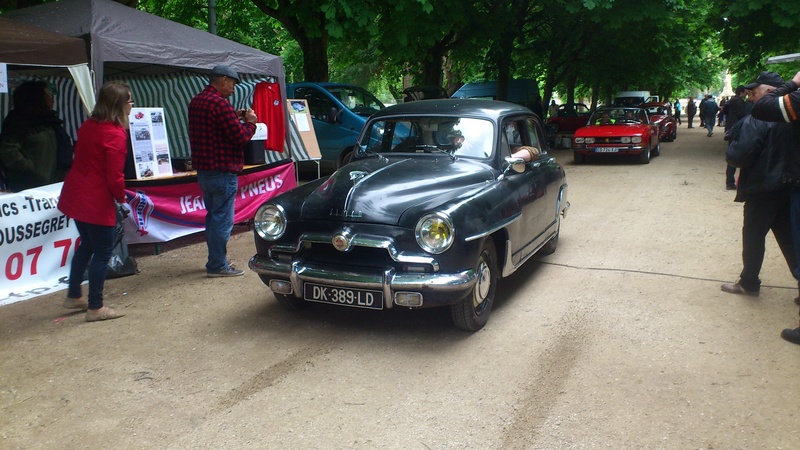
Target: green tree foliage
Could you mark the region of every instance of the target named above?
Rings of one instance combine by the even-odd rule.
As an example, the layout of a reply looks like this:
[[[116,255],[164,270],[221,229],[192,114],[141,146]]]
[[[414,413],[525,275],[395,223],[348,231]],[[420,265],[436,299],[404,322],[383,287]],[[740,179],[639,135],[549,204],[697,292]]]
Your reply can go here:
[[[722,56],[729,61],[731,70],[745,80],[752,80],[761,70],[771,70],[780,73],[786,78],[791,78],[800,68],[800,63],[765,66],[766,57],[800,52],[800,39],[797,34],[800,29],[800,1],[774,0],[713,0],[714,14],[709,16],[711,23],[718,31],[718,35],[723,48]]]
[[[288,80],[346,81],[369,87],[372,91],[391,91],[396,98],[405,84],[432,84],[446,87],[451,92],[463,82],[497,78],[501,85],[511,78],[534,78],[539,81],[545,101],[556,91],[565,99],[589,97],[602,102],[621,89],[645,89],[669,97],[693,95],[701,91],[721,89],[726,67],[733,73],[735,84],[747,82],[764,69],[775,70],[789,78],[800,68],[800,62],[766,67],[763,60],[769,56],[800,52],[796,30],[800,29],[800,1],[772,0],[425,0],[323,0],[312,2],[297,0],[216,0],[218,35],[283,57]],[[116,0],[163,17],[201,29],[208,30],[208,0]],[[0,12],[45,3],[46,0],[0,0]]]

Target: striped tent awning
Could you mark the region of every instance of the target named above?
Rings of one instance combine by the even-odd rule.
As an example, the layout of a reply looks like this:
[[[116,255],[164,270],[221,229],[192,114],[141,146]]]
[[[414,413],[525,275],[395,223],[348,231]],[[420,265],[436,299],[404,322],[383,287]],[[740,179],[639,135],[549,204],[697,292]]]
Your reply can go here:
[[[143,107],[164,107],[171,158],[186,159],[191,157],[188,136],[188,104],[193,97],[207,86],[207,77],[195,74],[175,73],[171,74],[121,77],[117,76],[111,78],[129,83],[137,105]],[[31,78],[44,79],[50,83],[54,91],[54,107],[65,124],[66,131],[74,140],[77,135],[77,130],[88,117],[82,106],[78,92],[71,77],[50,76],[46,77],[33,77],[25,75],[11,79],[13,86]],[[290,158],[296,161],[311,161],[293,120],[288,120],[286,129],[287,135],[284,153],[267,151],[267,164]],[[256,84],[266,78],[241,74],[241,83],[237,83],[234,94],[230,98],[231,103],[236,109],[249,107],[252,103],[253,92]],[[4,118],[11,106],[10,94],[0,94],[0,113]]]

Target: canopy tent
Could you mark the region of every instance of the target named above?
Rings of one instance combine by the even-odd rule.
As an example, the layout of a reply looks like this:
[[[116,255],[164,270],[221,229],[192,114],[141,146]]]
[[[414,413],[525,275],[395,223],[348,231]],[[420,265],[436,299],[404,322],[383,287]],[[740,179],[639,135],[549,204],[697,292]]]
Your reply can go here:
[[[283,86],[285,79],[282,60],[277,56],[132,8],[110,0],[62,0],[7,12],[2,15],[13,20],[38,26],[66,36],[86,38],[90,47],[91,65],[98,86],[109,75],[120,72],[139,74],[163,73],[193,69],[209,72],[215,65],[228,64],[240,73],[263,75],[277,78]]]
[[[173,156],[188,157],[188,137],[176,135],[173,143],[172,132],[186,126],[178,122],[184,118],[188,102],[176,105],[158,104],[175,87],[155,81],[166,77],[172,80],[196,80],[189,83],[194,93],[200,92],[196,87],[197,79],[208,80],[204,78],[214,66],[221,64],[229,65],[246,79],[273,80],[280,84],[281,98],[286,105],[285,75],[282,62],[279,57],[115,2],[111,0],[62,0],[7,12],[2,15],[17,22],[33,24],[66,36],[81,37],[87,42],[96,90],[105,80],[118,79],[130,80],[138,106],[165,107],[166,116]],[[153,94],[138,87],[145,85],[169,90]],[[245,103],[238,91],[230,101],[235,105]],[[284,122],[289,123],[288,111],[284,108]],[[277,153],[274,157],[288,157]],[[154,82],[138,82],[149,79]]]
[[[82,39],[64,36],[29,24],[15,22],[4,17],[0,17],[0,63],[11,65],[13,70],[42,75],[49,75],[60,69],[68,70],[72,77],[86,111],[90,111],[94,104],[94,97],[88,65],[88,58],[85,44]]]

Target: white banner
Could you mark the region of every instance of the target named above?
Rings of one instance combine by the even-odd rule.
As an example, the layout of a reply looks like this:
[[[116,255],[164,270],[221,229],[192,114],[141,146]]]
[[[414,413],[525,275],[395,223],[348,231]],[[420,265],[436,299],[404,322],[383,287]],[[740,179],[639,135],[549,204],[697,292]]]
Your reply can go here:
[[[0,306],[12,303],[48,293],[66,289],[70,266],[78,240],[79,234],[74,222],[59,211],[57,205],[63,182],[15,193],[0,193],[0,286]]]

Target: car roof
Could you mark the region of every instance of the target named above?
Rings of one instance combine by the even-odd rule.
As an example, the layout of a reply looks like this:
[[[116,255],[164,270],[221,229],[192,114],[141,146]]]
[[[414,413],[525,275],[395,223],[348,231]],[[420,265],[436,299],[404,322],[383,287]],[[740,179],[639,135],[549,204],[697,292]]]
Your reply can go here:
[[[405,103],[390,106],[374,114],[372,118],[401,115],[428,115],[451,116],[477,116],[495,119],[511,115],[534,115],[530,109],[513,103],[492,100],[474,99],[432,99]]]
[[[315,86],[319,86],[324,88],[333,87],[355,87],[360,88],[360,86],[345,83],[327,82],[308,82],[304,81],[304,82],[291,83],[287,85],[292,87]]]
[[[667,102],[663,102],[659,101],[657,102],[649,102],[639,105],[639,107],[644,108],[652,107],[657,106],[666,107],[668,106]]]

